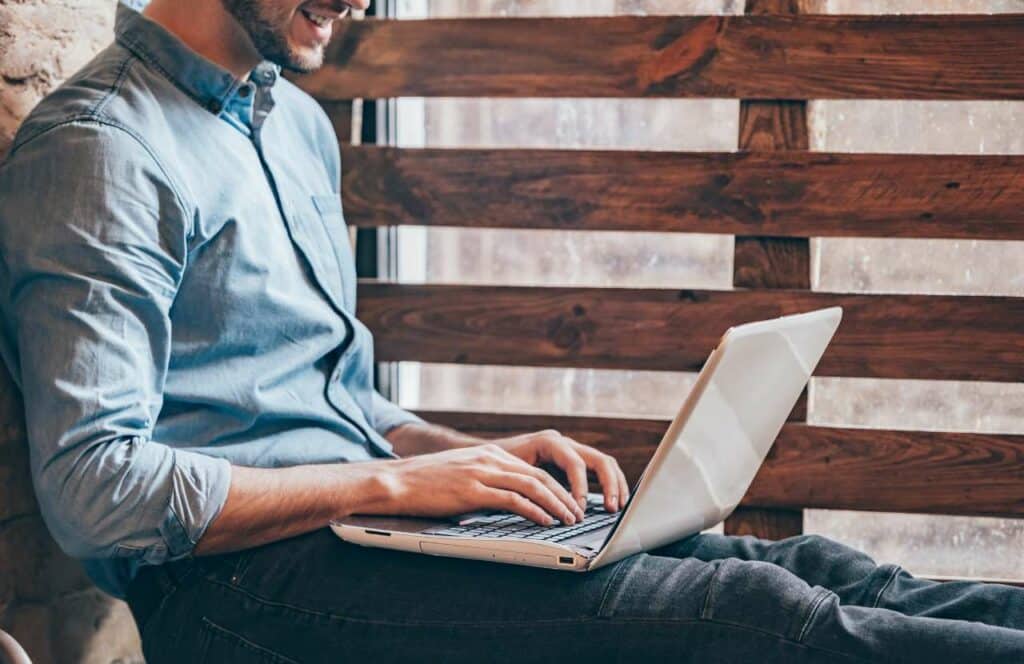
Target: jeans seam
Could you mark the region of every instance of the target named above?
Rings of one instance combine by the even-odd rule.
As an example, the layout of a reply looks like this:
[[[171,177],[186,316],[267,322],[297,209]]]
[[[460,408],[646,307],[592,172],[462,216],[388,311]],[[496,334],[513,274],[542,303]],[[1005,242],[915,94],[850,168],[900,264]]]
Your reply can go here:
[[[252,556],[252,552],[245,552],[236,559],[230,578],[230,583],[237,586],[241,584],[248,569]]]
[[[595,617],[482,621],[439,620],[433,621],[413,620],[407,621],[383,620],[359,617],[346,617],[328,612],[323,612],[267,599],[242,588],[214,580],[208,580],[213,584],[244,595],[256,602],[265,606],[280,608],[312,616],[339,622],[396,627],[434,627],[449,626],[472,627],[496,627],[516,625],[566,625],[594,623],[649,624],[671,626],[711,623],[766,636],[790,643],[800,647],[836,655],[860,662],[869,662],[850,654],[815,645],[801,643],[778,633],[749,626],[713,618],[705,619],[648,618],[627,616],[605,617],[599,615]],[[616,577],[622,574],[617,571]]]
[[[268,657],[285,664],[298,664],[298,662],[275,651],[255,643],[249,640],[233,631],[221,626],[204,616],[201,620],[205,629],[209,632],[211,638],[214,636],[227,637],[233,639],[243,646],[255,651],[264,657]]]
[[[631,569],[635,563],[637,558],[634,556],[620,562],[619,566],[614,572],[603,592],[596,616],[604,618],[610,617],[611,614],[606,614],[605,609],[608,599],[613,589],[617,589],[621,578],[627,569]]]
[[[700,618],[706,620],[714,620],[712,607],[714,602],[715,596],[716,578],[727,560],[719,563],[712,575],[709,581],[707,590],[702,608]]]
[[[798,641],[773,631],[714,618],[695,620],[686,620],[642,618],[619,618],[624,622],[665,624],[670,625],[681,625],[693,623],[711,623],[774,638],[800,647],[836,655],[859,662],[870,662],[854,655],[831,649]]]
[[[883,593],[888,589],[895,579],[898,574],[902,571],[902,567],[895,564],[888,578],[878,592],[870,608],[877,608],[881,601]]]
[[[469,626],[532,624],[566,624],[581,623],[595,620],[595,617],[574,618],[536,619],[489,621],[430,620],[404,621],[382,620],[357,616],[345,616],[327,611],[321,611],[274,600],[261,596],[241,587],[213,579],[206,579],[209,583],[222,587],[230,591],[239,593],[264,606],[282,609],[318,618],[339,622],[345,622],[365,624],[399,626],[448,626],[452,625]]]
[[[804,640],[821,606],[827,598],[829,598],[833,593],[827,589],[822,588],[818,595],[814,600],[811,605],[806,618],[797,636],[797,641],[802,643]]]

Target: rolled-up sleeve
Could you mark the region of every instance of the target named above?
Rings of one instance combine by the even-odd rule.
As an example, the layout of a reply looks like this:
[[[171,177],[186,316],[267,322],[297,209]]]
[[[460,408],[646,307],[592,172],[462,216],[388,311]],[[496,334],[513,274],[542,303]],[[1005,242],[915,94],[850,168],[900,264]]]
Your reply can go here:
[[[171,185],[152,154],[136,138],[117,127],[88,121],[64,124],[17,146],[0,171],[0,300],[4,332],[0,349],[23,393],[33,479],[44,520],[63,550],[78,558],[130,557],[152,565],[187,555],[223,506],[230,482],[229,462],[161,444],[150,437],[159,411],[170,354],[171,330],[170,311],[185,268],[191,219],[180,193]]]
[[[372,391],[373,409],[371,423],[374,428],[381,436],[385,436],[389,431],[399,426],[410,423],[420,423],[424,421],[420,417],[398,406],[381,395],[376,389]]]

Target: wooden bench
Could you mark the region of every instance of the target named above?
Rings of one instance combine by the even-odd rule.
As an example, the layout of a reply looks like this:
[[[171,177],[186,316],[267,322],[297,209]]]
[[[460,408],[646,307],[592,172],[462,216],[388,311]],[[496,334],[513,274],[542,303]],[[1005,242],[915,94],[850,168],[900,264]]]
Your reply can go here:
[[[731,324],[837,304],[845,308],[844,322],[816,374],[823,376],[1024,382],[1024,297],[835,294],[810,291],[810,236],[1024,240],[1024,157],[810,153],[808,148],[807,99],[1024,100],[1024,15],[847,17],[800,14],[798,1],[748,1],[748,15],[732,17],[633,17],[542,19],[370,20],[348,23],[330,48],[327,67],[298,81],[321,101],[345,136],[351,124],[351,100],[414,96],[521,97],[724,97],[740,99],[739,153],[688,153],[464,149],[403,149],[343,143],[343,196],[348,224],[364,228],[405,225],[693,232],[735,234],[734,291],[412,285],[363,280],[358,315],[374,330],[379,360],[696,371],[721,332]],[[837,428],[808,425],[802,399],[738,511],[725,523],[725,532],[776,538],[801,533],[804,507],[1019,517],[1024,515],[1024,436]],[[550,427],[613,453],[635,480],[667,424],[656,420],[423,411],[423,417],[481,435],[499,435]]]

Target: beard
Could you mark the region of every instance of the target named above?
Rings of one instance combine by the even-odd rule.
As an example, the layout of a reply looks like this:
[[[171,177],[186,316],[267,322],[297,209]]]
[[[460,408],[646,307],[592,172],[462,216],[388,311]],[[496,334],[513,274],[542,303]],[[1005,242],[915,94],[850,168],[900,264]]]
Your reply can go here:
[[[312,72],[322,66],[324,57],[324,50],[323,46],[301,51],[292,46],[287,39],[295,12],[292,8],[282,7],[279,2],[263,0],[221,0],[223,6],[235,19],[250,38],[261,57],[287,70],[303,74]]]

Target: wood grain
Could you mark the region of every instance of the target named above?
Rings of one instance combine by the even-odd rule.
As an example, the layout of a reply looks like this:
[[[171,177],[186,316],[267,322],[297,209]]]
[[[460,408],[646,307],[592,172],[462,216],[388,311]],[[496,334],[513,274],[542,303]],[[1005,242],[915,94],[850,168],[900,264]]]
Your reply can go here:
[[[353,132],[353,100],[318,100],[321,106],[327,114],[331,121],[335,132],[340,143],[351,143]]]
[[[811,261],[810,242],[809,238],[736,236],[734,244],[734,267],[733,286],[737,288],[796,289],[811,290]],[[767,152],[794,150],[808,150],[810,143],[806,101],[778,101],[742,100],[740,104],[738,146],[740,150]],[[803,534],[803,509],[782,510],[744,507],[740,506],[724,521],[723,530],[726,535],[749,535],[776,540]],[[797,0],[754,0],[746,3],[745,10],[747,14],[777,13],[795,15],[800,12],[802,3]],[[807,390],[805,386],[796,405],[788,417],[788,421],[807,421]]]
[[[810,289],[810,255],[809,240],[805,238],[786,237],[778,238],[739,236],[735,237],[734,259],[734,274],[733,285],[739,288],[790,289]]]
[[[435,19],[429,20],[372,20],[344,23],[327,51],[326,66],[298,82],[316,97],[337,99],[418,96],[561,97],[705,97],[759,99],[880,98],[963,100],[967,99],[1024,99],[1024,81],[1018,65],[1024,60],[1024,15],[789,16],[769,14],[750,16]]]
[[[791,290],[735,291],[468,286],[454,285],[401,285],[367,281],[360,284],[359,316],[375,333],[377,357],[382,361],[418,360],[430,362],[697,371],[724,331],[732,325],[837,305],[845,307],[844,320],[817,370],[817,375],[865,377],[1006,381],[1024,381],[1024,298],[834,294]]]
[[[728,535],[740,536],[751,535],[763,539],[778,540],[803,534],[804,529],[803,508],[777,509],[740,505],[734,511],[723,523],[723,534]]]
[[[777,509],[812,508],[1006,516],[1024,516],[1024,436],[836,428],[787,423],[744,500],[744,506]],[[593,445],[616,457],[632,483],[637,480],[669,422],[658,420],[420,411],[423,418],[483,437],[495,437],[552,428],[583,443]]]
[[[553,228],[575,230],[671,231],[732,234],[744,236],[860,236],[917,238],[1024,239],[1024,156],[944,156],[810,153],[795,151],[772,153],[670,153],[613,151],[406,149],[365,146],[344,146],[343,195],[348,223],[359,226],[410,224],[478,227]]]
[[[738,148],[744,151],[792,151],[809,149],[809,136],[807,114],[807,102],[790,100],[768,101],[744,100],[740,106]]]

